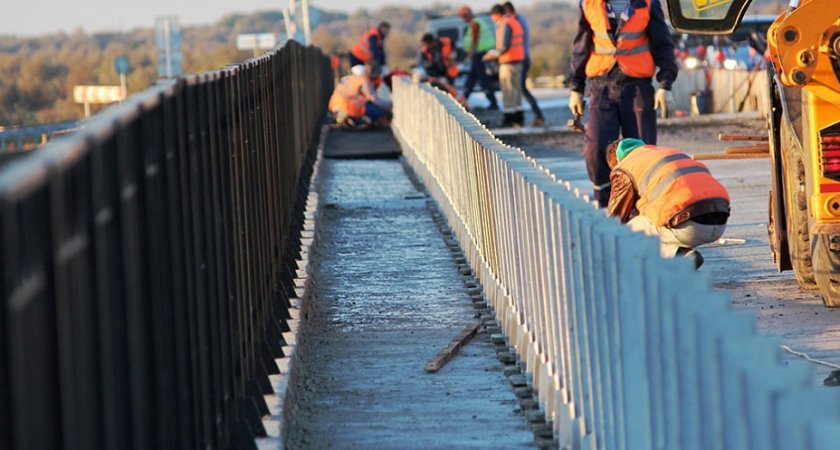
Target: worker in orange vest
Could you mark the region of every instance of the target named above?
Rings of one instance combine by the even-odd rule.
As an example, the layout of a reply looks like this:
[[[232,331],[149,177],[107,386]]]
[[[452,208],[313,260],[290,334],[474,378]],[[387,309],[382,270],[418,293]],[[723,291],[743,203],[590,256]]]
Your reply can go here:
[[[364,64],[372,60],[377,61],[381,67],[386,65],[386,58],[384,50],[384,42],[392,26],[388,22],[384,21],[379,23],[377,27],[369,29],[364,35],[352,48],[349,54],[350,67]]]
[[[450,38],[446,37],[435,38],[431,33],[427,33],[422,36],[421,41],[422,45],[418,55],[417,66],[423,69],[428,76],[438,78],[446,78],[450,84],[454,83],[454,79],[458,76],[458,67],[454,57],[452,42]]]
[[[354,66],[351,70],[351,75],[346,76],[336,86],[329,102],[329,110],[334,115],[337,124],[348,128],[365,129],[377,125],[389,125],[391,116],[391,102],[381,98],[376,93],[375,82],[381,74],[381,66],[373,60],[364,65]]]
[[[522,97],[521,84],[523,73],[523,63],[525,59],[525,52],[524,31],[519,21],[512,14],[506,14],[502,5],[496,4],[491,9],[491,18],[496,24],[496,48],[487,52],[484,56],[484,60],[498,59],[499,65],[499,83],[502,91],[503,109],[503,120],[501,126],[521,126],[524,122],[524,112],[522,106]]]
[[[634,230],[660,238],[662,257],[684,256],[693,258],[697,269],[704,260],[695,247],[717,241],[723,235],[730,212],[730,199],[726,190],[710,173],[706,166],[685,154],[673,149],[647,145],[640,139],[629,138],[611,143],[607,150],[607,162],[611,170],[612,189],[607,208],[608,214],[617,218]]]
[[[674,113],[674,102],[671,87],[678,73],[670,31],[666,23],[660,0],[580,0],[581,14],[577,33],[574,39],[569,77],[571,90],[569,104],[572,114],[578,118],[584,114],[583,94],[588,79],[590,87],[590,100],[589,117],[584,138],[584,152],[589,178],[593,184],[595,197],[603,208],[610,196],[610,173],[605,154],[607,145],[621,137],[638,139],[656,145],[656,109],[661,109],[663,115]],[[655,74],[660,86],[655,94],[652,83]]]

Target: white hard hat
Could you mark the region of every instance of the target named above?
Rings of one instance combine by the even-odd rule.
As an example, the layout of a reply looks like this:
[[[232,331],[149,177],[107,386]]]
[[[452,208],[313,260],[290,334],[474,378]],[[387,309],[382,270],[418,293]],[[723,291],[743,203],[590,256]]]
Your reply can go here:
[[[366,75],[366,70],[364,65],[354,65],[350,70],[350,72],[354,75],[358,76],[362,76]]]

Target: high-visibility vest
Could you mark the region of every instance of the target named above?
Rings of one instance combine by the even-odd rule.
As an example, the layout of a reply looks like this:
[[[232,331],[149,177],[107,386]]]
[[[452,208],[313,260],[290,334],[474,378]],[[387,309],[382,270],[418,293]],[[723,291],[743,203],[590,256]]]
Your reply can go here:
[[[463,47],[466,52],[470,52],[472,50],[476,52],[485,52],[494,49],[496,45],[496,43],[493,23],[485,17],[474,17],[467,27],[463,39]],[[472,42],[473,40],[472,27],[473,22],[479,25],[479,35],[477,44],[475,50],[472,49]]]
[[[647,29],[650,19],[651,0],[645,0],[646,7],[638,8],[629,10],[629,17],[625,14],[625,20],[617,34],[614,42],[611,33],[605,0],[582,0],[583,13],[593,32],[593,49],[585,68],[587,77],[595,77],[608,73],[616,63],[624,74],[631,77],[644,78],[652,77],[655,72],[655,64],[651,53]]]
[[[458,77],[459,71],[457,64],[451,57],[453,50],[451,39],[447,37],[440,37],[439,40],[441,47],[441,58],[446,70],[446,76],[453,78]],[[424,45],[420,50],[428,61],[433,61],[434,55],[428,47]]]
[[[649,218],[658,226],[673,226],[672,219],[678,216],[690,206],[702,200],[721,199],[728,204],[730,199],[726,190],[710,173],[705,165],[692,159],[688,155],[669,148],[646,145],[635,149],[624,157],[614,169],[623,171],[631,177],[639,195],[636,207],[640,214]]]
[[[361,39],[352,47],[351,52],[356,58],[365,63],[369,62],[373,57],[373,51],[370,47],[369,41],[372,36],[376,37],[377,46],[383,46],[383,37],[377,26],[367,31]]]
[[[524,38],[524,32],[522,27],[518,20],[513,15],[507,14],[502,17],[497,24],[496,33],[496,37],[497,49],[504,41],[505,25],[509,26],[511,30],[510,48],[499,56],[498,61],[501,64],[514,63],[524,61],[525,57]]]
[[[349,117],[355,118],[359,118],[363,116],[365,112],[365,106],[367,102],[367,98],[363,92],[363,87],[368,83],[367,76],[349,75],[343,79],[335,88],[329,102],[329,110],[334,113],[341,111]]]

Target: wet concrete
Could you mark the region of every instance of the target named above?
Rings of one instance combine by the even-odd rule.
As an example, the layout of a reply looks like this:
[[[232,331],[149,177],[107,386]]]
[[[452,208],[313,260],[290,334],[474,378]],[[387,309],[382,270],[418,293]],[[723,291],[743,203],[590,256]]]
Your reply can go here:
[[[412,184],[399,160],[327,160],[323,161],[319,191],[321,205],[316,242],[312,250],[313,289],[298,341],[300,378],[296,388],[298,402],[294,423],[287,423],[286,447],[308,449],[339,448],[533,448],[533,436],[519,410],[516,398],[487,335],[482,332],[447,365],[434,375],[423,372],[423,365],[474,319],[474,310],[461,277],[428,208],[426,196]]]

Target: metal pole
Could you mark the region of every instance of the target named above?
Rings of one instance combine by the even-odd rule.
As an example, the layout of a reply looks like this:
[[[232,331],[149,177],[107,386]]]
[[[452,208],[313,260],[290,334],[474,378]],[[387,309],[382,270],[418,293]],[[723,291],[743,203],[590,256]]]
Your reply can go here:
[[[282,11],[283,13],[284,23],[286,31],[286,38],[288,39],[292,39],[291,22],[290,13],[288,8],[284,8]]]
[[[123,97],[127,97],[126,78],[126,77],[124,73],[120,73],[120,83]],[[124,100],[124,99],[125,98],[121,99],[119,103],[122,104]]]
[[[85,101],[84,106],[85,114],[85,118],[89,118],[90,116],[90,105],[88,101]]]
[[[168,18],[164,18],[164,33],[165,49],[166,71],[166,77],[171,79],[172,75],[171,52],[170,31],[170,23]]]
[[[301,4],[303,16],[304,38],[304,42],[307,46],[311,44],[311,33],[310,24],[309,11],[308,0],[301,0]]]

